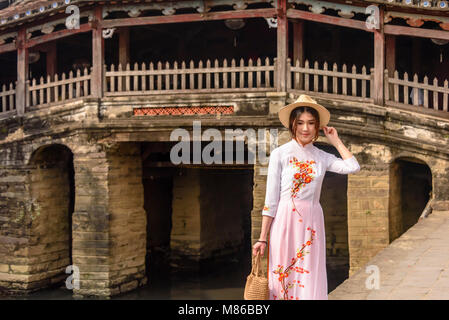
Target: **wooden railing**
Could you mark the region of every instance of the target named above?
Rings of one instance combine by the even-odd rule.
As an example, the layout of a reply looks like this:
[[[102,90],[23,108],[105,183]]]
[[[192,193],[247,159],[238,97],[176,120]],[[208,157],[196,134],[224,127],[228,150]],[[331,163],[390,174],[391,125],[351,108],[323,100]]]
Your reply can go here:
[[[15,89],[13,85],[13,83],[10,83],[8,87],[4,84],[1,88],[0,95],[0,115],[8,113],[13,111],[16,109],[15,100]]]
[[[333,63],[331,71],[327,62],[323,63],[321,68],[316,60],[311,67],[307,59],[302,68],[298,59],[293,67],[290,60],[288,58],[287,87],[289,92],[297,93],[312,92],[316,95],[331,98],[343,98],[349,100],[354,100],[368,102],[373,102],[371,94],[373,91],[373,69],[370,70],[370,74],[368,74],[365,65],[358,69],[354,64],[349,73],[345,63],[340,69],[336,63]]]
[[[111,65],[109,70],[106,70],[106,84],[105,96],[111,96],[145,94],[178,93],[201,93],[234,92],[274,91],[274,83],[275,63],[266,58],[263,65],[261,59],[257,59],[255,63],[250,59],[245,63],[244,59],[240,59],[238,66],[234,58],[229,63],[226,59],[220,62],[216,59],[213,64],[208,60],[204,63],[200,60],[196,65],[192,60],[188,65],[184,62],[164,63],[160,62],[156,64],[150,63],[149,65],[136,63],[132,69],[128,63],[123,70],[122,65]]]
[[[31,80],[31,85],[28,85],[27,102],[27,107],[31,107],[50,104],[50,103],[68,101],[70,100],[89,96],[91,92],[90,88],[91,80],[91,76],[86,68],[82,72],[78,69],[75,76],[72,70],[70,71],[67,78],[65,72],[60,76],[56,73],[53,80],[49,75],[46,80],[42,77],[39,79],[39,83],[36,79]]]
[[[385,104],[393,106],[399,106],[404,105],[408,106],[412,105],[435,110],[449,111],[448,106],[449,95],[448,80],[444,81],[443,86],[439,86],[438,79],[434,78],[431,85],[427,76],[424,77],[420,83],[416,73],[411,81],[406,71],[401,80],[397,71],[395,71],[391,79],[388,75],[388,71],[385,69]]]
[[[276,67],[276,59],[264,59],[257,59],[255,63],[250,59],[237,61],[218,60],[195,63],[191,61],[187,66],[185,62],[179,63],[135,64],[132,68],[128,63],[123,69],[121,65],[105,67],[104,96],[148,95],[182,93],[261,92],[275,91]],[[307,59],[302,67],[297,60],[295,66],[287,59],[287,91],[296,94],[307,93],[328,98],[335,98],[373,103],[374,81],[372,67],[368,75],[366,66],[359,67],[353,66],[349,69],[344,63],[341,67],[334,63],[331,69],[329,64],[325,62],[321,66],[315,61],[311,67]],[[436,78],[431,82],[425,76],[420,83],[416,75],[410,81],[407,72],[400,79],[397,70],[391,78],[385,69],[384,85],[385,105],[405,107],[413,106],[447,112],[449,111],[449,91],[447,79],[441,86]],[[36,79],[27,82],[26,91],[26,102],[27,110],[56,103],[92,96],[92,70],[85,69],[76,71],[51,77]],[[8,86],[2,85],[0,93],[0,115],[5,115],[16,111],[16,89],[12,83]]]

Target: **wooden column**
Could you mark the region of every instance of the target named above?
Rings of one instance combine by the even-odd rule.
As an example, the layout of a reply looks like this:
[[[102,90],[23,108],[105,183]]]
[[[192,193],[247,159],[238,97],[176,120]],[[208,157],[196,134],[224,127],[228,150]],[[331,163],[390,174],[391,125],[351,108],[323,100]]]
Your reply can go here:
[[[26,102],[26,94],[27,89],[26,86],[28,78],[28,49],[26,46],[26,28],[19,29],[17,40],[17,74],[16,97],[16,108],[18,116],[23,116],[25,112]]]
[[[304,20],[297,20],[293,22],[293,58],[292,65],[296,65],[299,61],[299,66],[303,68],[305,59],[304,56]],[[298,89],[303,89],[303,76],[299,77]]]
[[[101,23],[102,21],[102,7],[95,7],[94,12],[94,19],[92,25],[93,28],[92,33],[93,44],[92,47],[92,59],[93,63],[92,70],[92,77],[91,88],[92,96],[96,98],[103,98],[104,70],[104,39],[103,39]]]
[[[379,14],[380,28],[379,30],[375,29],[374,32],[374,91],[373,93],[374,103],[378,105],[384,105],[384,80],[385,58],[385,48],[384,25],[384,11],[382,7],[379,7]]]
[[[57,72],[57,50],[56,43],[54,40],[53,42],[47,43],[46,46],[46,63],[47,75],[50,75],[54,80],[54,76]]]
[[[394,71],[396,70],[396,36],[392,35],[385,35],[385,41],[386,47],[385,51],[386,63],[386,67],[388,71],[388,75],[391,79],[394,75]],[[389,96],[391,100],[392,98],[394,93],[393,91],[393,87],[390,83],[389,88]]]
[[[276,83],[277,91],[284,92],[286,91],[287,69],[288,47],[288,22],[286,14],[287,6],[287,0],[277,0],[277,76]]]
[[[125,70],[126,66],[126,64],[130,62],[129,55],[130,57],[129,35],[129,27],[124,27],[119,29],[119,62],[122,66],[122,69]]]

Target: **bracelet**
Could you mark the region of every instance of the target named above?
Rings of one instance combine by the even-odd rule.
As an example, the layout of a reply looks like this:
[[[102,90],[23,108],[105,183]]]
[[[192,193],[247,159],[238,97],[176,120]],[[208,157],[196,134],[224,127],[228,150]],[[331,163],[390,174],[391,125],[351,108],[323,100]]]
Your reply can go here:
[[[259,240],[255,242],[261,242],[267,244],[267,241],[263,240]]]

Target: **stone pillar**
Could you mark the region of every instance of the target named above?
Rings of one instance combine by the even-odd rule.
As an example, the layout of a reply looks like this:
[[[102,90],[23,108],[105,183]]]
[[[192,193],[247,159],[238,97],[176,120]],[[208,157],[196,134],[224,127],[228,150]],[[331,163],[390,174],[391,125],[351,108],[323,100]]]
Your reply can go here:
[[[142,177],[142,161],[140,151],[140,145],[136,143],[122,143],[108,151],[108,165],[109,211],[110,215],[109,222],[110,256],[109,264],[110,280],[109,284],[113,294],[124,293],[147,283],[145,270],[147,218],[144,208],[144,195]]]
[[[80,274],[80,288],[74,291],[75,295],[88,296],[110,296],[126,292],[146,283],[145,270],[146,240],[146,216],[143,206],[143,191],[140,149],[138,144],[130,143],[128,144],[119,144],[108,147],[97,145],[78,146],[74,151],[75,182],[76,186],[75,211],[73,218],[73,264],[79,268]]]
[[[73,148],[74,158],[75,184],[75,207],[72,222],[72,235],[73,239],[72,254],[73,265],[78,268],[80,275],[79,290],[75,287],[74,292],[75,296],[111,296],[109,285],[110,278],[109,269],[109,257],[111,253],[109,229],[110,227],[109,198],[108,175],[109,167],[106,153],[100,145],[80,144]]]
[[[348,175],[348,235],[350,259],[350,266],[349,275],[353,274],[375,255],[389,244],[389,214],[388,210],[389,196],[389,174],[388,167],[383,170],[377,168],[373,168],[368,165],[360,163],[360,157],[358,157],[361,168],[359,173]]]

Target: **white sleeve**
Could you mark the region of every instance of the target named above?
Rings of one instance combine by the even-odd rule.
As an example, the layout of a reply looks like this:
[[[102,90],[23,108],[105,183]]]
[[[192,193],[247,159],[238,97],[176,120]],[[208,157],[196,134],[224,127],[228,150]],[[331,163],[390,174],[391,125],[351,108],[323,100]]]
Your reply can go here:
[[[281,165],[279,153],[275,148],[270,155],[267,175],[266,192],[264,207],[262,211],[262,215],[270,216],[274,218],[276,214],[279,201],[280,197],[281,181]]]
[[[358,162],[354,155],[350,158],[344,160],[335,156],[335,155],[328,153],[326,153],[327,157],[327,171],[334,172],[340,174],[348,174],[355,173],[360,171],[360,167]]]

